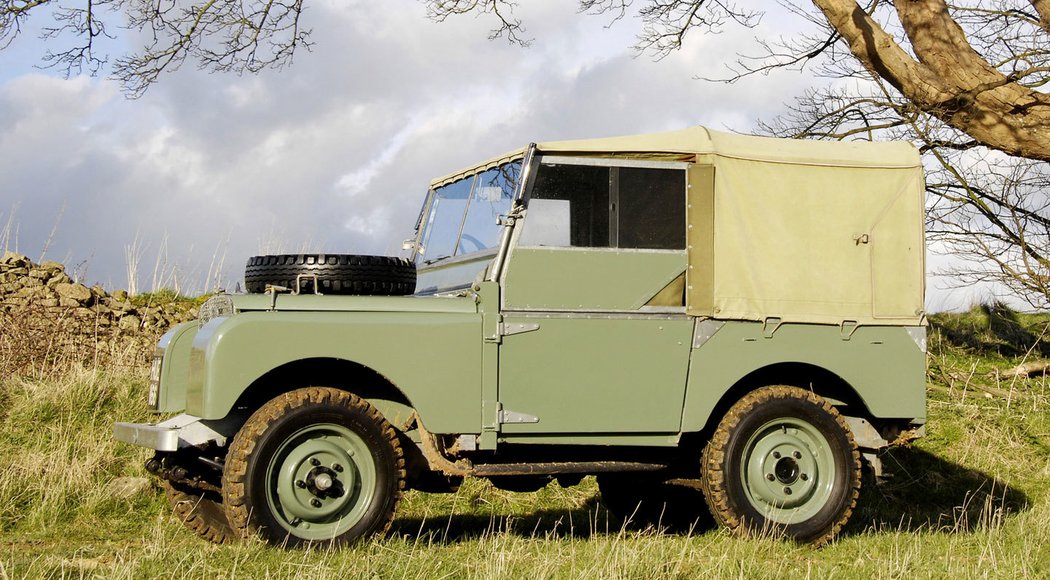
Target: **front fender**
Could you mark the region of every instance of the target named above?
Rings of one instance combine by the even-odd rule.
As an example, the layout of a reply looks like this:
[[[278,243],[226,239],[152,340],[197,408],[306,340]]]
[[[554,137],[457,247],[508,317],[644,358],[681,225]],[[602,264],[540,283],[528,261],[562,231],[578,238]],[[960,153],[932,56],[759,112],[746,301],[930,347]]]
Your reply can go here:
[[[231,317],[212,319],[198,332],[193,343],[189,387],[187,393],[187,412],[205,419],[224,418],[244,391],[272,369],[304,359],[329,358],[351,361],[374,370],[392,382],[408,399],[432,432],[481,432],[481,317],[478,313],[455,312],[344,312],[282,311],[278,312],[246,312]]]
[[[160,374],[157,378],[158,382],[157,404],[154,410],[159,413],[179,412],[185,409],[189,374],[189,364],[191,349],[199,324],[194,320],[176,326],[165,333],[158,342],[156,356],[161,357]]]

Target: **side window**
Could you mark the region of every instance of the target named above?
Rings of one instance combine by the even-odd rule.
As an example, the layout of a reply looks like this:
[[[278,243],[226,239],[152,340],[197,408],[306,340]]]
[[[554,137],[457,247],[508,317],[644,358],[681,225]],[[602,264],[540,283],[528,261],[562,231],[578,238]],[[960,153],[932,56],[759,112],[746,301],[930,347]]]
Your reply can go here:
[[[527,245],[543,245],[601,247],[609,247],[609,168],[575,165],[541,165],[529,201],[529,213],[527,222],[521,243]]]
[[[543,163],[540,167],[528,204],[528,213],[520,241],[522,246],[607,247],[649,249],[685,249],[685,199],[686,177],[684,169],[641,167]]]
[[[619,224],[617,239],[617,247],[649,249],[685,249],[686,228],[685,217],[685,206],[686,176],[684,170],[640,168],[619,168],[619,190],[617,211]]]

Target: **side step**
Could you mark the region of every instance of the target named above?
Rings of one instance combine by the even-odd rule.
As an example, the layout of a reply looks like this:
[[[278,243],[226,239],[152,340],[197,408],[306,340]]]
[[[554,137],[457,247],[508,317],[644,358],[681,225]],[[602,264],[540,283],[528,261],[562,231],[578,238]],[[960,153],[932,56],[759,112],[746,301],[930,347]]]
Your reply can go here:
[[[538,463],[475,464],[469,471],[470,475],[481,477],[500,476],[583,474],[590,474],[610,472],[645,471],[659,471],[669,466],[662,464],[615,461],[585,461],[578,462]]]

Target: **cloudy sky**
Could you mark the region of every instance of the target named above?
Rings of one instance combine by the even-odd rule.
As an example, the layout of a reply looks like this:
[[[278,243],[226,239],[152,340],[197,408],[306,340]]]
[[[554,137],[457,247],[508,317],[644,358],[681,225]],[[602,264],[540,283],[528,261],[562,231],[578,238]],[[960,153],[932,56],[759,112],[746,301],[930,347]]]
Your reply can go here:
[[[137,262],[137,289],[146,291],[159,284],[195,293],[216,285],[216,269],[223,286],[233,288],[249,255],[279,252],[396,253],[411,230],[429,179],[529,142],[670,130],[698,124],[747,132],[758,119],[776,116],[788,99],[813,82],[804,73],[784,72],[727,85],[695,79],[726,75],[725,63],[754,50],[754,37],[775,38],[805,25],[796,17],[772,7],[758,28],[690,38],[685,49],[658,61],[631,49],[640,22],[577,15],[574,1],[531,0],[517,9],[533,42],[530,49],[487,38],[493,21],[468,15],[438,24],[426,19],[424,6],[415,0],[330,0],[309,2],[304,24],[313,31],[314,51],[297,53],[293,67],[252,76],[209,74],[188,66],[164,77],[139,100],[125,100],[114,81],[83,76],[68,79],[34,67],[47,47],[27,33],[0,54],[0,247],[66,263],[85,282],[127,289],[129,263]],[[940,308],[968,298],[948,298],[935,290],[928,302]]]

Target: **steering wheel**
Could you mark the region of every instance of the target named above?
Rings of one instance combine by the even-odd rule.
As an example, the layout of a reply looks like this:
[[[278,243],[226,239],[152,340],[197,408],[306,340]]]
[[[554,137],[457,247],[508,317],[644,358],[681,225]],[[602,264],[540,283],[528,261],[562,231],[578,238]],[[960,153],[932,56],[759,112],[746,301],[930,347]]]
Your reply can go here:
[[[464,242],[468,242],[476,248],[472,251],[481,251],[486,249],[486,245],[482,241],[475,237],[471,235],[466,233],[461,233],[460,245],[462,246]]]

